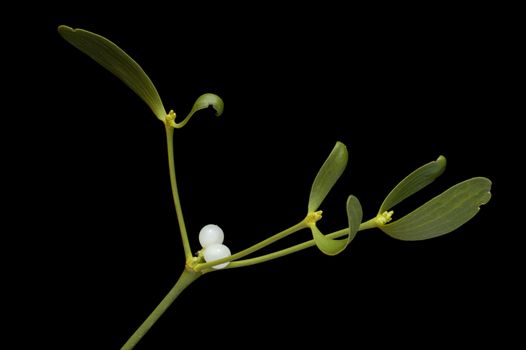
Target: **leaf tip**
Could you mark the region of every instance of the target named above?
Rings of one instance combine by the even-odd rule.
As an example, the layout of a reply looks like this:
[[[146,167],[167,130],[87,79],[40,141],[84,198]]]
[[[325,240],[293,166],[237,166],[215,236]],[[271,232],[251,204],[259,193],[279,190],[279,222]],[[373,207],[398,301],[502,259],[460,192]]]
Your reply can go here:
[[[439,170],[437,174],[436,173],[436,177],[440,176],[444,171],[447,164],[446,156],[440,155],[435,162],[438,164],[439,168]]]
[[[484,205],[488,203],[490,200],[492,196],[491,192],[488,191],[482,199],[481,204],[479,205]],[[480,209],[480,206],[479,207]]]
[[[492,182],[487,178],[482,178],[480,179],[486,182],[487,190],[483,197],[481,197],[479,208],[480,210],[480,206],[483,205],[487,204],[490,200],[492,196],[491,190]]]
[[[206,93],[202,95],[197,99],[203,104],[200,108],[206,108],[210,106],[212,106],[215,111],[215,115],[218,116],[222,115],[224,110],[224,103],[222,99],[222,98],[215,94],[210,93]]]
[[[213,106],[213,107],[215,111],[215,115],[218,117],[222,115],[224,111],[224,103],[222,99],[218,97],[219,101],[214,105]]]
[[[348,153],[347,152],[347,147],[343,142],[339,141],[337,141],[335,147],[338,147],[344,150],[344,152]]]
[[[68,26],[64,25],[60,25],[57,27],[58,33],[62,35],[65,33],[69,32],[73,32],[76,31],[72,28]]]
[[[348,153],[347,146],[343,143],[339,141],[337,141],[334,147],[334,149],[336,152],[336,157],[346,164],[344,165],[346,166],[348,159]]]

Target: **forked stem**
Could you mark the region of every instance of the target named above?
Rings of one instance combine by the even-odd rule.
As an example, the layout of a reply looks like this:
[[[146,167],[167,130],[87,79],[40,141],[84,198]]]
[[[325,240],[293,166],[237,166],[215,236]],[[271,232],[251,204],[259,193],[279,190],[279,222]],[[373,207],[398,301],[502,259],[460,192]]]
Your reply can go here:
[[[242,258],[259,250],[279,240],[284,238],[293,233],[301,230],[308,227],[304,219],[302,221],[293,226],[278,233],[258,243],[228,257],[220,259],[205,263],[201,263],[195,266],[195,270],[198,271],[208,272],[207,270],[216,265]]]
[[[308,248],[316,245],[314,239],[310,240],[275,252],[248,259],[233,261],[224,269],[229,269],[233,268],[244,267],[261,263],[285,256]],[[359,232],[360,231],[373,228],[378,227],[377,217],[362,223],[359,228]],[[339,238],[349,234],[349,228],[345,228],[326,235],[326,237],[333,239]]]

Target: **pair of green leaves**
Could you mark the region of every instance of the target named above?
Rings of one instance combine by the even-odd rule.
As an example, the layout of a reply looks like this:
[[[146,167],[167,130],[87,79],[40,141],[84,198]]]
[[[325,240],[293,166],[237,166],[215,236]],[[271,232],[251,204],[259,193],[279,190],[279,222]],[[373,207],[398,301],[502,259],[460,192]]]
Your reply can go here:
[[[440,194],[405,216],[391,223],[381,225],[380,229],[392,237],[398,239],[411,241],[428,239],[449,233],[464,224],[477,214],[481,206],[487,203],[491,197],[491,181],[483,177],[475,177],[457,184]],[[424,165],[414,171],[401,181],[388,195],[380,207],[379,215],[393,207],[405,199],[431,183],[445,171],[446,161],[445,157],[440,156],[437,160]]]
[[[139,96],[150,108],[159,120],[172,127],[180,128],[185,125],[195,112],[212,106],[215,110],[218,116],[222,114],[224,107],[223,101],[216,95],[208,93],[201,96],[197,99],[191,111],[181,123],[176,123],[174,119],[167,120],[167,114],[157,90],[151,80],[137,62],[115,44],[104,37],[88,31],[80,29],[73,29],[67,26],[62,25],[58,27],[59,33],[64,39],[101,65],[117,77]]]
[[[308,206],[308,212],[313,213],[317,211],[323,201],[345,169],[348,161],[348,152],[346,147],[342,142],[337,142],[330,154],[320,169],[313,183],[310,194]],[[358,199],[354,195],[349,195],[346,206],[348,219],[349,233],[345,239],[333,239],[326,236],[321,233],[314,223],[309,224],[314,240],[318,248],[327,255],[335,255],[343,251],[356,235],[358,231],[362,218],[362,208]]]
[[[427,186],[443,173],[446,163],[445,157],[441,156],[436,160],[417,169],[406,177],[390,192],[381,205],[377,215],[376,226],[392,237],[402,240],[425,240],[451,232],[471,219],[479,210],[481,205],[486,204],[490,199],[491,180],[481,177],[476,177],[457,184],[400,219],[390,223],[386,223],[386,213],[397,204]],[[320,169],[313,183],[310,194],[308,208],[309,213],[315,212],[331,189],[342,174],[347,165],[348,157],[347,149],[343,143],[338,142]],[[333,239],[322,234],[313,222],[310,226],[314,240],[319,249],[326,254],[335,255],[343,251],[357,233],[362,219],[362,208],[357,198],[352,195],[348,197],[346,206],[349,226],[349,235],[344,239]]]

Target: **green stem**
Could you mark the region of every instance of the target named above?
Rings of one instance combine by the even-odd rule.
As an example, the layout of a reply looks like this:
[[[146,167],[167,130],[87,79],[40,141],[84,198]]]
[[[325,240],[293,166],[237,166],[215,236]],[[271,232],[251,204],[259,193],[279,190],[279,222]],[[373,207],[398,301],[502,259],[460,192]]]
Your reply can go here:
[[[123,350],[132,350],[135,346],[143,337],[173,302],[185,288],[203,274],[190,271],[185,269],[174,286],[160,303],[148,317],[120,349]]]
[[[358,231],[360,231],[364,230],[378,227],[380,225],[378,220],[378,216],[375,217],[365,222],[362,222],[359,227]]]
[[[235,261],[233,261],[224,269],[243,267],[261,263],[291,254],[305,249],[316,245],[314,239],[307,241],[288,248],[254,258]],[[376,217],[361,224],[360,223],[359,231],[376,227],[378,226],[377,222]],[[349,228],[345,228],[326,235],[326,237],[333,239],[338,238],[344,236],[349,233]]]
[[[171,186],[179,227],[185,255],[186,260],[190,259],[192,255],[185,223],[183,215],[177,186],[174,161],[173,136],[174,130],[171,126],[165,125],[168,154],[169,170]]]
[[[196,265],[194,269],[197,271],[202,271],[211,268],[211,267],[222,263],[231,261],[239,259],[255,252],[291,234],[300,230],[308,227],[306,220],[303,220],[297,224],[270,237],[252,246],[230,256],[225,258],[220,259],[210,262]]]

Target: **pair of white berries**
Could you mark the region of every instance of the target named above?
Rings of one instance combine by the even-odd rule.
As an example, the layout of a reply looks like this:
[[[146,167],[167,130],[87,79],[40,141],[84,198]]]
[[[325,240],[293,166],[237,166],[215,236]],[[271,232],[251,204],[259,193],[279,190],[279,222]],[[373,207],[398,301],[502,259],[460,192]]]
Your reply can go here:
[[[203,252],[203,256],[206,262],[210,262],[227,257],[231,255],[231,253],[228,247],[222,244],[224,239],[224,235],[223,231],[219,226],[212,224],[208,224],[201,229],[199,235],[199,241],[202,247],[204,248]],[[230,263],[228,262],[211,267],[214,269],[221,269],[227,266]]]

